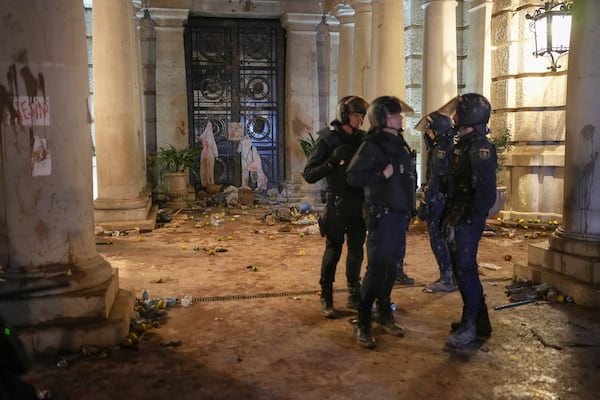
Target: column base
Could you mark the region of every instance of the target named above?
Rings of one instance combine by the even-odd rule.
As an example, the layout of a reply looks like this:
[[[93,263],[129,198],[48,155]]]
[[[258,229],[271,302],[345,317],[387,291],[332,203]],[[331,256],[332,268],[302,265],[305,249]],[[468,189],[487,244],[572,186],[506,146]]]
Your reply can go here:
[[[600,249],[600,244],[596,243],[576,241],[580,244],[575,244],[572,239],[564,239],[552,237],[552,246],[548,242],[530,245],[528,249],[528,258],[527,265],[516,263],[512,266],[514,275],[528,279],[537,284],[542,283],[548,283],[566,295],[572,297],[575,303],[586,306],[596,308],[600,307],[600,259],[589,255],[594,254]],[[580,254],[568,253],[563,250],[584,247],[589,249],[590,245],[597,250]],[[560,246],[555,242],[560,241]]]
[[[97,199],[94,203],[95,208],[94,211],[95,225],[101,225],[107,231],[112,231],[117,230],[122,231],[131,230],[137,228],[151,230],[155,228],[156,216],[158,208],[152,206],[150,197],[146,198],[131,200],[117,200]]]
[[[101,347],[115,346],[128,334],[135,303],[135,296],[130,292],[118,288],[118,271],[114,268],[112,276],[108,281],[96,287],[79,291],[39,297],[12,297],[0,300],[3,320],[10,321],[12,327],[16,328],[20,338],[29,352],[35,354],[56,354],[66,351],[79,351],[82,346],[87,345]]]

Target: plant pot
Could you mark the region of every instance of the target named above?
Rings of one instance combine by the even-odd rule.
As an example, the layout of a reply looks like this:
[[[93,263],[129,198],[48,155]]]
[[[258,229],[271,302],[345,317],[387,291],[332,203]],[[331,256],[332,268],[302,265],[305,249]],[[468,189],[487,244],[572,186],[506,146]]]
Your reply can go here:
[[[176,208],[182,208],[187,206],[187,200],[186,202],[187,192],[188,174],[184,172],[170,172],[163,175],[165,186],[165,192],[169,199],[167,205]]]

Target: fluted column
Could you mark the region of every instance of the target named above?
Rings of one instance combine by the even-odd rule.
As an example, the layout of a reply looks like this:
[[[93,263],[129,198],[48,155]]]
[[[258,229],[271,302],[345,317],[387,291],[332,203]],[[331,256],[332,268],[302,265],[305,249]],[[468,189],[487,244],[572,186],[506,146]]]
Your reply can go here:
[[[142,108],[141,75],[138,39],[133,7],[131,2],[119,0],[94,1],[92,17],[93,35],[94,90],[94,102],[96,150],[98,185],[98,198],[95,202],[95,215],[96,223],[123,221],[138,221],[146,219],[151,205],[149,193],[146,189],[144,134],[142,126]]]
[[[317,65],[315,57],[316,51],[316,28],[321,20],[321,16],[312,14],[288,13],[281,18],[282,25],[287,31],[287,37],[285,97],[285,112],[286,116],[285,125],[286,138],[285,155],[285,168],[286,174],[284,184],[290,201],[294,201],[302,197],[301,186],[305,184],[301,176],[306,160],[298,143],[299,138],[306,137],[309,132],[314,134],[322,127],[319,123],[319,92],[317,80]]]
[[[406,75],[405,60],[403,3],[396,0],[373,0],[372,25],[370,82],[371,91],[369,95],[371,99],[384,95],[394,95],[406,101],[405,79]]]
[[[352,84],[354,51],[353,47],[354,39],[354,9],[347,5],[341,4],[335,7],[334,14],[339,22],[339,52],[338,75],[338,99],[348,95],[352,92]]]
[[[350,4],[355,11],[354,46],[353,54],[352,87],[352,95],[358,95],[368,99],[370,94],[370,84],[369,80],[370,74],[372,22],[372,9],[371,0],[352,0]]]
[[[117,272],[96,252],[92,192],[92,145],[88,104],[88,66],[85,33],[84,11],[80,0],[64,0],[60,2],[5,0],[0,3],[0,15],[4,23],[0,24],[0,93],[0,258],[0,265],[4,271],[0,288],[0,312],[4,320],[17,327],[28,350],[34,351],[78,349],[84,339],[88,344],[115,345],[124,335],[130,320],[122,319],[120,325],[115,321],[105,330],[103,326],[113,307],[118,289]],[[95,324],[80,332],[78,322],[87,323],[93,320]],[[61,325],[69,321],[68,327]]]
[[[593,0],[578,0],[573,3],[572,22],[567,83],[566,132],[563,221],[561,226],[552,235],[549,240],[549,245],[530,245],[528,252],[528,264],[524,266],[515,264],[514,273],[537,281],[549,283],[565,294],[572,297],[576,303],[594,307],[600,307],[600,293],[597,288],[600,283],[600,221],[600,178],[598,172],[600,145],[598,138],[598,128],[600,124],[600,71],[597,66],[597,61],[600,57],[600,48],[596,45],[600,39],[600,27],[597,23],[600,18],[600,2]]]
[[[468,0],[465,5],[467,9],[468,24],[469,28],[465,35],[464,42],[467,47],[468,61],[464,67],[465,69],[464,78],[467,91],[480,93],[490,99],[491,75],[491,19],[493,4],[493,0]]]

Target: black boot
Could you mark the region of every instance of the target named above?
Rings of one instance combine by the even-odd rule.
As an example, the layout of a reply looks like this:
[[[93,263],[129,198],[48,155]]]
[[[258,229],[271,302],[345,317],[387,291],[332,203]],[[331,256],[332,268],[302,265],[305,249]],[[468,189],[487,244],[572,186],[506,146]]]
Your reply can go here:
[[[397,263],[396,268],[396,276],[395,281],[401,284],[406,285],[412,285],[415,283],[415,279],[408,276],[404,271],[403,264],[399,263]]]
[[[426,286],[426,292],[452,292],[458,289],[457,285],[454,283],[453,276],[451,271],[444,274],[440,274],[440,278],[436,281]]]
[[[487,307],[485,300],[483,300],[475,322],[476,330],[476,335],[484,337],[491,337],[492,327],[489,318]],[[462,321],[457,321],[451,323],[451,331],[454,332],[458,330],[463,323]]]
[[[447,346],[455,348],[463,348],[467,346],[475,340],[477,336],[476,329],[476,325],[475,321],[471,320],[467,320],[462,322],[459,326],[450,336],[447,341]]]
[[[364,348],[372,350],[376,347],[376,342],[371,332],[371,328],[370,323],[366,323],[357,321],[354,327],[354,336],[357,344]]]
[[[379,326],[386,332],[394,336],[403,337],[406,331],[404,327],[396,323],[396,322],[391,309],[391,301],[383,301],[378,299],[377,304],[377,312],[374,317],[374,319]]]
[[[347,308],[357,310],[358,308],[360,297],[360,285],[359,281],[354,283],[348,283],[348,291]]]
[[[333,307],[333,287],[331,283],[326,284],[321,284],[321,294],[320,298],[321,306],[321,315],[327,318],[331,319],[335,318],[335,311]]]

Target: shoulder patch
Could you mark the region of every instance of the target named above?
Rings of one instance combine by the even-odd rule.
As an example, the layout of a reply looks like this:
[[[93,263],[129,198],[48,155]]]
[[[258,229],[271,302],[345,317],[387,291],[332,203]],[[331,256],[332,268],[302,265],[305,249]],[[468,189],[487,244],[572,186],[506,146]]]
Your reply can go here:
[[[448,153],[444,150],[438,149],[436,154],[437,158],[441,160],[446,158],[446,153]]]
[[[490,158],[490,149],[488,148],[480,148],[479,151],[479,156],[482,160],[486,160]]]

